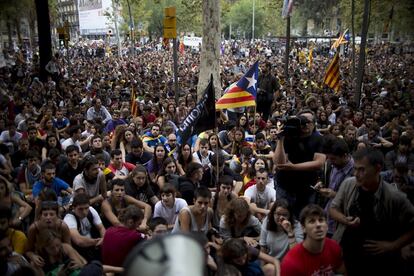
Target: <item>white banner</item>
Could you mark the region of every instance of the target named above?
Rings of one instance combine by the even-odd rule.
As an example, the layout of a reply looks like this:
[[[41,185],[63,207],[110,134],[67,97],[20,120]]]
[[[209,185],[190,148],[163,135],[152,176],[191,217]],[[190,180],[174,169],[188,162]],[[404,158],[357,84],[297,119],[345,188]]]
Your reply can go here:
[[[199,47],[202,43],[202,37],[190,37],[184,36],[183,42],[185,46],[195,47]]]
[[[112,0],[79,0],[78,3],[79,17],[79,21],[80,31],[81,35],[94,34],[106,34],[108,29],[113,29],[113,23],[109,21],[105,15],[105,11],[112,13]]]

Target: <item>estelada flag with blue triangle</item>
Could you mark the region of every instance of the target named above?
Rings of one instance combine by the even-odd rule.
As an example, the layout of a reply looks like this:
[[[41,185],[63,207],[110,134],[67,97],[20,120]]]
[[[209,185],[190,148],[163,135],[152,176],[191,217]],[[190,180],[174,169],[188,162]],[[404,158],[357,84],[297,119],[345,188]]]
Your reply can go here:
[[[256,98],[258,82],[258,60],[239,81],[231,85],[225,90],[225,94],[216,102],[216,109],[225,109],[252,106],[256,106]]]

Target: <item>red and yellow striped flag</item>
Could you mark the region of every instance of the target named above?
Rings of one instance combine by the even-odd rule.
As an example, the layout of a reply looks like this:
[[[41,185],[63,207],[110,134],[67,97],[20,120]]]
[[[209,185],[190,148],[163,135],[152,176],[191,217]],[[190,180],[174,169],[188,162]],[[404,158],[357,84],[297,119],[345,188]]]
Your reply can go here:
[[[336,41],[332,44],[331,49],[335,49],[339,47],[342,44],[348,43],[347,42],[345,38],[345,34],[349,31],[348,30],[347,28],[339,37],[339,38],[334,40]]]
[[[309,49],[308,58],[308,66],[311,70],[313,63],[313,48],[311,48]]]
[[[138,105],[136,101],[136,94],[134,88],[135,87],[132,87],[131,92],[131,114],[133,117],[134,118],[138,116]]]
[[[340,80],[339,61],[339,53],[337,52],[329,65],[324,78],[324,84],[325,84],[336,91],[334,92],[339,92]]]

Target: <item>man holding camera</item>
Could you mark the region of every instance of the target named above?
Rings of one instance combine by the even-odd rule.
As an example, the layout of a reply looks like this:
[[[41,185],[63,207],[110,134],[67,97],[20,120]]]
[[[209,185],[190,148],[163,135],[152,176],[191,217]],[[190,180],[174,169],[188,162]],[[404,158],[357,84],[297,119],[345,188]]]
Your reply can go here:
[[[310,110],[303,110],[298,113],[296,117],[290,118],[286,123],[281,133],[280,131],[273,160],[276,167],[275,187],[278,196],[287,199],[293,208],[294,214],[298,217],[302,208],[313,201],[314,191],[312,188],[317,182],[318,178],[318,172],[322,167],[326,158],[322,151],[322,137],[315,130],[315,120],[314,113]]]

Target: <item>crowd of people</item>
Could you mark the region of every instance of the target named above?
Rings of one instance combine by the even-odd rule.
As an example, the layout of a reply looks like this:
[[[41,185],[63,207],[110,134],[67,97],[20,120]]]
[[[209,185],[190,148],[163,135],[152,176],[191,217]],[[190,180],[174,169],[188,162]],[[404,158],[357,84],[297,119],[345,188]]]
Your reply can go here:
[[[46,67],[48,80],[40,81],[38,57],[34,55],[30,61],[19,52],[11,65],[0,69],[0,275],[27,273],[39,275],[84,275],[121,274],[125,272],[124,262],[135,246],[176,233],[194,233],[205,250],[204,275],[414,275],[414,130],[413,55],[393,51],[390,44],[370,45],[360,103],[356,104],[350,49],[341,58],[341,85],[338,94],[321,84],[332,53],[324,47],[312,46],[311,61],[306,45],[296,45],[290,54],[289,79],[285,79],[283,50],[270,55],[267,41],[223,43],[220,62],[222,90],[239,80],[255,61],[259,61],[260,69],[256,101],[258,106],[217,111],[217,128],[194,135],[182,144],[177,144],[177,128],[196,104],[200,54],[191,50],[180,53],[178,65],[179,99],[175,101],[171,50],[149,43],[132,56],[94,55],[84,49],[70,48],[64,57],[57,52]],[[130,107],[133,101],[138,105],[137,115]]]

